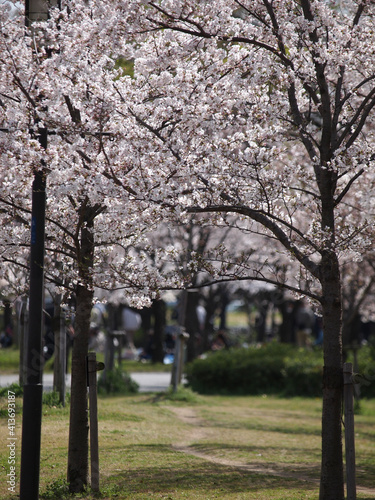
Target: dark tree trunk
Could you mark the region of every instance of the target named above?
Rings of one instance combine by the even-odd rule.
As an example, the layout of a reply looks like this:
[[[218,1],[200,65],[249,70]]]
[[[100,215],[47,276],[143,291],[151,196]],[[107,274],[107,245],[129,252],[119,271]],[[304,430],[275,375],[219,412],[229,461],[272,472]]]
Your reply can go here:
[[[68,466],[68,481],[71,492],[81,492],[87,483],[88,473],[88,442],[87,385],[86,358],[88,351],[88,344],[91,312],[93,296],[93,292],[83,286],[79,286],[77,290],[77,305],[75,323],[75,334],[73,343],[72,358],[72,371],[70,415]]]
[[[166,321],[166,308],[164,300],[154,300],[151,307],[143,308],[141,312],[142,320],[142,327],[144,334],[144,339],[143,346],[147,354],[151,354],[151,359],[153,363],[163,363],[164,359],[164,341]]]
[[[200,333],[200,327],[196,310],[198,305],[200,296],[197,292],[189,292],[187,295],[187,299],[185,321],[185,327],[186,331],[190,336],[187,343],[187,360],[188,362],[192,361],[196,358],[200,341],[201,340]]]
[[[152,328],[152,307],[144,307],[140,312],[142,320],[142,328],[143,330],[146,334],[147,335]]]
[[[227,328],[227,308],[229,304],[229,298],[228,294],[225,289],[222,293],[221,298],[220,320],[219,327],[220,330],[226,330]]]
[[[69,438],[68,467],[67,475],[70,491],[76,493],[84,491],[88,478],[88,441],[87,388],[87,374],[86,365],[87,361],[90,320],[93,301],[93,288],[92,277],[94,250],[93,225],[93,217],[88,207],[84,207],[84,223],[81,230],[81,238],[78,253],[79,257],[78,264],[81,283],[76,288],[76,304],[75,331],[72,354],[72,372]]]
[[[217,296],[214,291],[209,290],[208,298],[207,296],[205,303],[206,316],[204,328],[202,334],[202,338],[201,353],[208,351],[210,349],[214,334],[214,317],[217,307]]]
[[[342,425],[341,421],[343,377],[342,370],[342,347],[341,336],[342,316],[340,274],[338,260],[334,252],[327,251],[323,254],[321,266],[322,302],[324,341],[323,401],[322,422],[322,456],[321,471],[320,500],[344,500],[344,488],[342,446]]]
[[[342,336],[343,340],[343,345],[344,349],[351,346],[360,344],[360,336],[361,322],[361,318],[359,314],[355,314],[349,319],[345,320],[345,316],[343,322],[343,332]]]
[[[164,354],[163,343],[165,331],[166,319],[166,309],[164,301],[160,300],[153,301],[152,310],[154,317],[154,330],[153,341],[152,360],[153,364],[158,362],[163,363],[164,359]]]
[[[266,342],[266,323],[269,305],[269,303],[264,301],[263,301],[258,304],[258,313],[255,326],[257,334],[257,342],[262,343]]]

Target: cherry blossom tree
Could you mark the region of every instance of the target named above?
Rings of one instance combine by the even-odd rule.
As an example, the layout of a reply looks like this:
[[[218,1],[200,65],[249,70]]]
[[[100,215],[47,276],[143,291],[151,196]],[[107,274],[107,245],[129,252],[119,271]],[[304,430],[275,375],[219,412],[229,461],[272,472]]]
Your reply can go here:
[[[120,78],[116,85],[122,108],[134,116],[148,139],[150,164],[162,172],[165,190],[159,194],[165,205],[176,206],[175,213],[210,213],[216,221],[225,214],[239,214],[247,231],[255,221],[262,232],[280,242],[284,251],[300,265],[299,290],[321,305],[324,325],[324,361],[322,435],[321,499],[344,499],[341,430],[342,359],[342,285],[339,265],[351,251],[360,260],[368,248],[373,209],[371,195],[374,185],[373,167],[374,161],[373,111],[375,104],[375,90],[372,64],[374,48],[374,3],[370,1],[251,1],[166,1],[134,2],[135,15],[126,29],[137,39],[134,52],[134,79]]]
[[[137,163],[137,152],[131,148],[131,137],[126,135],[132,128],[131,118],[125,123],[107,122],[111,112],[111,99],[105,99],[106,88],[112,88],[116,73],[109,36],[101,38],[101,25],[107,15],[100,2],[92,8],[84,1],[81,9],[69,2],[69,8],[51,9],[49,20],[33,24],[31,28],[25,30],[23,13],[16,17],[2,11],[0,22],[0,119],[2,132],[0,140],[1,161],[0,166],[1,183],[0,198],[2,225],[9,230],[1,243],[1,254],[3,262],[28,268],[28,250],[30,242],[31,180],[35,174],[47,184],[48,201],[46,216],[46,255],[44,269],[45,278],[65,294],[73,294],[76,302],[75,321],[75,334],[72,357],[71,413],[69,435],[68,478],[71,491],[82,491],[87,483],[88,465],[88,447],[86,367],[90,319],[95,286],[111,290],[117,283],[110,271],[115,262],[128,272],[121,285],[125,292],[129,290],[130,300],[139,305],[149,302],[152,293],[145,274],[145,263],[131,255],[130,249],[140,245],[145,228],[151,229],[158,218],[158,211],[149,207],[142,196],[137,200],[132,184],[142,193],[147,175]],[[42,145],[38,138],[42,130],[46,139]],[[107,152],[108,144],[112,145],[112,153]]]
[[[51,10],[50,19],[39,32],[23,38],[23,22],[4,16],[1,22],[1,75],[0,86],[1,126],[13,133],[2,136],[2,203],[8,207],[25,204],[24,195],[30,177],[43,159],[48,169],[50,208],[50,246],[60,252],[68,282],[91,291],[94,276],[106,286],[117,286],[104,264],[129,265],[128,283],[144,286],[144,266],[148,260],[128,250],[146,227],[154,225],[164,208],[166,218],[177,219],[183,224],[189,222],[191,214],[204,213],[214,225],[232,225],[232,216],[237,216],[239,229],[246,234],[260,233],[271,242],[258,263],[244,258],[228,266],[210,266],[213,279],[218,279],[225,268],[229,278],[267,280],[308,296],[321,306],[324,325],[324,361],[322,435],[321,500],[344,499],[341,433],[342,349],[342,280],[339,266],[348,258],[359,262],[371,245],[374,139],[372,126],[375,91],[372,63],[374,53],[374,5],[372,1],[263,0],[175,1],[131,0],[127,2],[71,0],[62,3],[62,10]],[[42,127],[50,131],[48,147],[45,152],[35,138],[35,130]],[[117,55],[135,64],[133,77],[114,65]],[[286,267],[275,264],[291,259],[298,264],[298,272],[290,275]],[[154,269],[148,282],[166,286],[168,281]],[[107,247],[106,258],[95,260],[94,229],[96,246]],[[79,248],[81,260],[71,262],[70,252],[76,255]],[[191,259],[192,268],[203,261]]]

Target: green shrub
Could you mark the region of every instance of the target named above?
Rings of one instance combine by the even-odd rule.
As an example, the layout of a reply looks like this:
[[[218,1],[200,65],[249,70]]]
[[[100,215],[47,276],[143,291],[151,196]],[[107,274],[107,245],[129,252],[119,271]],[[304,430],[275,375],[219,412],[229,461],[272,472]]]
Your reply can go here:
[[[181,385],[179,385],[174,393],[174,389],[170,386],[163,394],[164,399],[170,401],[178,402],[195,403],[199,400],[199,396],[192,391],[192,390]]]
[[[121,394],[138,393],[139,385],[126,372],[122,371],[120,367],[103,372],[100,377],[98,381],[98,394]]]
[[[43,404],[50,407],[54,407],[59,408],[63,407],[62,402],[61,404],[59,392],[53,391],[43,392],[43,401],[42,399]],[[65,403],[69,404],[70,400],[70,393],[66,393],[65,398]]]
[[[51,483],[52,484],[47,485],[45,493],[41,493],[40,498],[44,500],[50,500],[65,499],[71,497],[69,490],[69,486],[66,480],[62,478],[60,478]]]
[[[274,342],[257,347],[253,347],[246,349],[237,349],[225,350],[209,354],[206,359],[198,359],[186,366],[187,378],[189,385],[194,391],[202,393],[231,394],[277,394],[288,397],[297,396],[317,397],[321,395],[323,357],[321,349],[311,350],[301,349],[291,345]],[[360,347],[357,355],[358,367],[360,396],[366,398],[375,398],[375,362],[373,345]],[[349,350],[347,354],[347,361],[354,364],[353,352]]]
[[[360,396],[366,398],[375,398],[375,350],[373,344],[361,347],[358,351],[357,359],[358,367],[354,371],[358,372],[359,376],[358,379],[359,383],[358,387],[360,391]],[[351,362],[355,366],[353,352],[348,349],[346,362]]]
[[[5,387],[1,387],[0,390],[0,397],[7,397],[8,395],[8,391],[10,391],[15,394],[16,397],[19,397],[23,395],[23,387],[21,386],[17,383],[13,383],[10,385]]]
[[[237,394],[249,394],[253,395],[266,394],[279,394],[285,396],[317,396],[321,395],[322,371],[323,360],[321,351],[309,351],[285,344],[273,342],[259,347],[225,350],[209,354],[206,359],[198,359],[186,366],[186,375],[189,386],[195,391],[200,393]]]

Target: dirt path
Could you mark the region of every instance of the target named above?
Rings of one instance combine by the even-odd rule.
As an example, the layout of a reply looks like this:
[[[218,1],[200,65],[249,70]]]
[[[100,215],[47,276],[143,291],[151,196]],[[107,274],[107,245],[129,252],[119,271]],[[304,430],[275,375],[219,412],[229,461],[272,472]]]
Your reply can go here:
[[[169,410],[177,416],[182,421],[191,426],[181,438],[179,442],[172,445],[175,450],[184,453],[218,464],[239,469],[243,471],[299,480],[318,485],[320,480],[298,473],[298,467],[305,468],[305,464],[293,464],[293,471],[287,470],[287,466],[281,464],[276,466],[275,464],[270,465],[264,464],[245,464],[239,461],[231,460],[219,457],[194,449],[192,445],[205,438],[209,437],[211,433],[209,423],[199,418],[193,408],[185,407],[169,407]],[[365,494],[371,497],[375,498],[375,489],[371,489],[357,486],[357,492]]]

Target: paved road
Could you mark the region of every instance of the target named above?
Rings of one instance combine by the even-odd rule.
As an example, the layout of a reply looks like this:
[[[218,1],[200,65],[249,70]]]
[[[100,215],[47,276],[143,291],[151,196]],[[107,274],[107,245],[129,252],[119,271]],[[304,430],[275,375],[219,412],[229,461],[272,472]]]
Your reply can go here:
[[[131,377],[139,384],[140,388],[139,387],[140,392],[159,392],[167,390],[171,381],[171,373],[153,372],[151,373],[130,373]],[[4,387],[9,385],[14,382],[18,383],[18,375],[0,375],[0,387]],[[53,374],[44,374],[43,379],[43,384],[44,390],[51,390],[53,383]],[[67,387],[70,387],[71,378],[69,373],[66,380]]]

